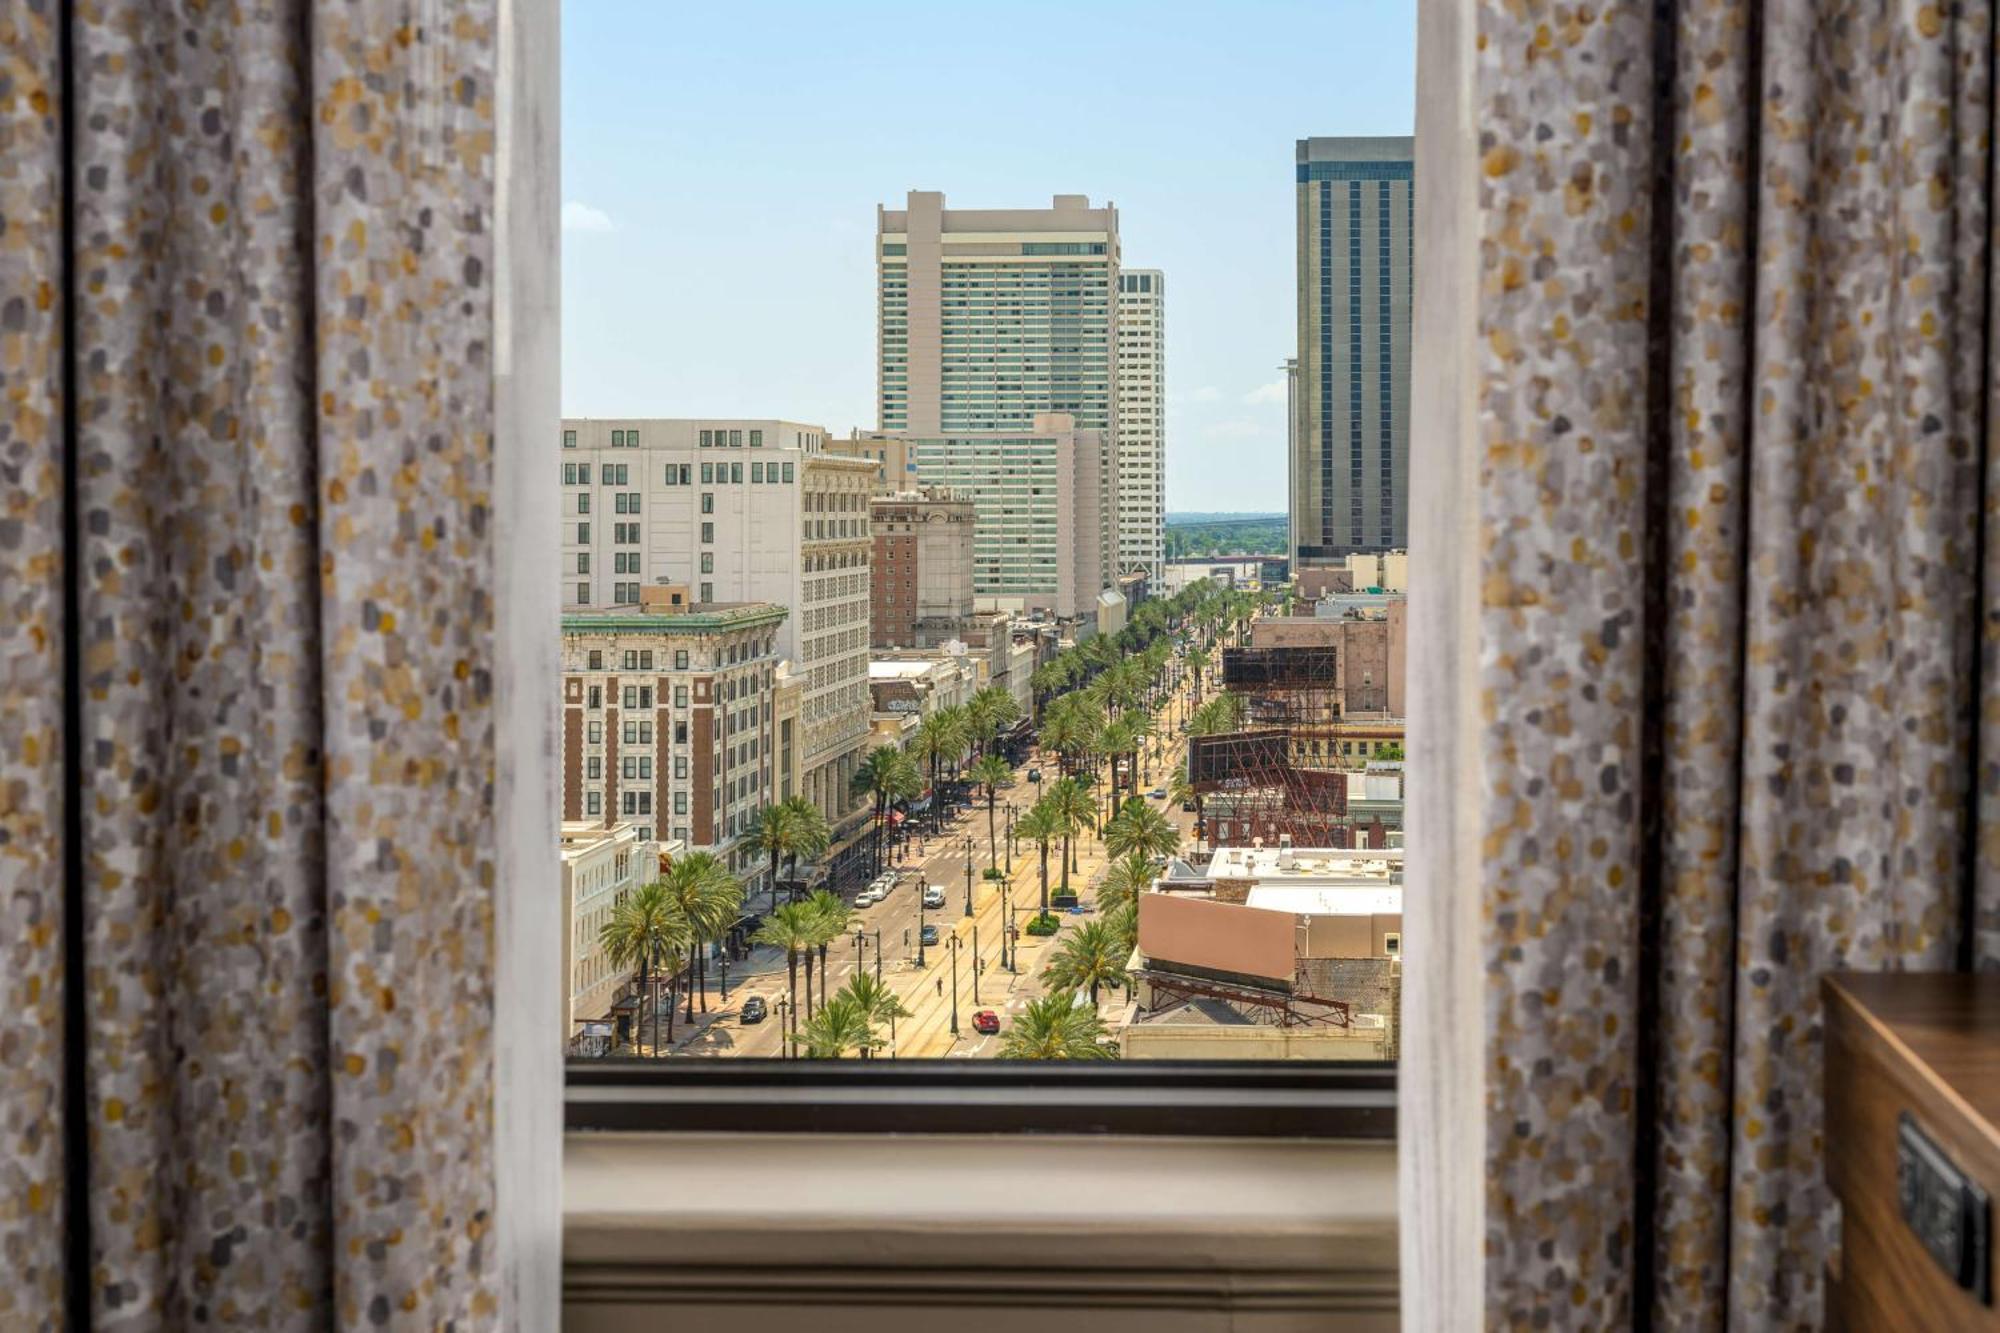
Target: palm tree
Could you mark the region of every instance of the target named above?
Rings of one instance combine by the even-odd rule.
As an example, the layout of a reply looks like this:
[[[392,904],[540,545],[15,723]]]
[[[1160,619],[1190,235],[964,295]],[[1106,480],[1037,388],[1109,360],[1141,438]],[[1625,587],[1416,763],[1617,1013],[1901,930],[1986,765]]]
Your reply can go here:
[[[946,705],[922,720],[910,744],[914,756],[926,765],[933,793],[932,813],[934,821],[941,827],[942,809],[938,790],[941,770],[947,766],[955,767],[958,757],[966,747],[969,728],[969,715],[963,705]]]
[[[1094,748],[1109,757],[1111,762],[1109,799],[1115,809],[1119,791],[1118,772],[1118,759],[1133,752],[1141,742],[1141,734],[1131,717],[1121,715],[1105,724],[1097,736]],[[1137,777],[1128,768],[1128,777]]]
[[[792,838],[787,850],[791,879],[797,884],[799,859],[815,860],[825,853],[831,841],[831,830],[824,814],[812,800],[798,793],[779,803],[780,807],[789,811],[792,824]]]
[[[1079,832],[1097,827],[1095,798],[1077,778],[1066,777],[1052,784],[1043,799],[1049,801],[1062,822],[1063,831],[1062,890],[1067,893],[1072,866],[1075,837]]]
[[[1096,890],[1095,904],[1100,914],[1110,914],[1136,902],[1138,895],[1150,888],[1159,875],[1149,855],[1139,851],[1131,851],[1114,861]]]
[[[811,907],[804,903],[787,903],[773,909],[760,926],[753,939],[758,943],[785,949],[788,968],[788,991],[792,1012],[796,1012],[798,963],[802,952],[810,959],[818,923]]]
[[[863,1051],[872,1048],[876,1041],[867,1013],[844,992],[825,1003],[819,1012],[805,1023],[800,1034],[809,1059],[838,1059],[849,1050]]]
[[[1014,769],[998,754],[987,754],[976,762],[968,772],[973,783],[985,786],[988,801],[989,821],[989,867],[997,865],[997,792],[999,788],[1011,784]]]
[[[859,764],[849,786],[854,796],[869,796],[873,802],[875,870],[879,873],[882,867],[882,831],[888,804],[916,793],[915,767],[909,757],[896,747],[884,745],[872,750]]]
[[[871,973],[861,970],[836,994],[835,1001],[850,1000],[861,1010],[871,1027],[883,1023],[889,1024],[893,1038],[895,1021],[912,1017],[912,1012],[906,1008],[891,988]],[[877,1039],[869,1049],[880,1046]]]
[[[1034,999],[1016,1019],[1004,1039],[998,1058],[1020,1060],[1100,1060],[1117,1058],[1116,1049],[1107,1043],[1106,1028],[1094,1008],[1077,1007],[1070,992],[1056,992]]]
[[[814,939],[821,970],[820,993],[824,1003],[826,984],[826,954],[831,942],[845,935],[853,914],[853,908],[837,894],[823,888],[815,891],[804,904],[811,910],[816,924]],[[807,961],[808,1016],[812,1009],[812,960],[809,954]]]
[[[1046,918],[1049,914],[1049,871],[1048,862],[1051,845],[1063,839],[1066,833],[1066,824],[1050,803],[1049,797],[1045,795],[1031,806],[1025,814],[1016,821],[1015,832],[1018,837],[1036,844],[1039,854],[1040,876],[1040,916]]]
[[[696,981],[698,975],[703,1009],[705,1013],[705,945],[722,938],[741,915],[743,892],[741,883],[714,854],[700,850],[676,858],[659,882],[692,931],[687,945],[690,980],[685,1021],[693,1023]]]
[[[1193,685],[1193,702],[1198,709],[1202,702],[1202,687],[1205,673],[1210,663],[1210,655],[1205,647],[1197,646],[1188,653],[1188,663]]]
[[[600,944],[612,965],[622,969],[636,965],[639,973],[639,992],[643,1002],[650,997],[652,970],[659,959],[675,956],[693,937],[692,929],[660,881],[643,885],[619,901],[600,932]],[[658,1050],[659,1006],[656,999],[652,1006],[654,1027],[654,1050]],[[668,999],[669,1042],[672,1036],[673,999],[670,992]],[[635,1048],[641,1034],[633,1033]]]
[[[777,899],[778,869],[780,857],[792,851],[799,832],[796,812],[787,802],[766,806],[760,811],[751,828],[751,836],[756,845],[769,854],[770,892],[770,904],[775,909]]]
[[[1062,754],[1067,767],[1072,765],[1076,756],[1085,753],[1101,728],[1102,720],[1096,709],[1083,696],[1072,692],[1058,697],[1045,708],[1040,734],[1043,745]]]
[[[1000,731],[1014,724],[1019,718],[1020,710],[1012,695],[1001,686],[986,686],[976,691],[968,702],[967,709],[971,739],[977,744],[982,756],[988,751]]]
[[[1123,987],[1128,979],[1125,962],[1130,950],[1120,951],[1118,939],[1103,920],[1093,920],[1064,938],[1043,972],[1043,978],[1054,988],[1065,991],[1088,988],[1093,1007],[1097,1004],[1101,986]]]
[[[1115,857],[1135,853],[1161,858],[1171,856],[1179,847],[1179,834],[1169,819],[1142,798],[1135,796],[1128,800],[1113,819],[1104,828],[1106,852]]]

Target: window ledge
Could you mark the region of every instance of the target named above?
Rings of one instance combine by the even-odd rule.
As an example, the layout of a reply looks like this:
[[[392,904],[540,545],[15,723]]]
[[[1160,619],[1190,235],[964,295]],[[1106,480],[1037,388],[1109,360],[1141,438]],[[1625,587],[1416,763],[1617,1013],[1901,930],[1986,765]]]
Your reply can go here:
[[[956,1333],[1008,1326],[1027,1309],[1093,1311],[1094,1328],[1120,1310],[1144,1311],[1149,1333],[1186,1329],[1323,1327],[1329,1314],[1343,1314],[1342,1328],[1396,1327],[1395,1145],[1383,1142],[1028,1136],[571,1133],[565,1152],[564,1328],[583,1331],[702,1327],[728,1317],[737,1328],[794,1327],[805,1309],[830,1311],[821,1328],[931,1329],[947,1314]]]

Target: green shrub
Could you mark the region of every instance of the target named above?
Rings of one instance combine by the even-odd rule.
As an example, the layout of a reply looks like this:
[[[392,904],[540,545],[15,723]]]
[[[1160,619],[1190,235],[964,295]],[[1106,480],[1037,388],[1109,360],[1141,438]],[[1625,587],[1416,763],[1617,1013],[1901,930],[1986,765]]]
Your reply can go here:
[[[1033,936],[1053,936],[1060,928],[1060,919],[1051,914],[1032,918],[1024,928],[1024,933]]]
[[[996,867],[989,867],[983,873],[983,877],[988,880],[995,881],[1003,880],[1007,877],[1002,870]]]

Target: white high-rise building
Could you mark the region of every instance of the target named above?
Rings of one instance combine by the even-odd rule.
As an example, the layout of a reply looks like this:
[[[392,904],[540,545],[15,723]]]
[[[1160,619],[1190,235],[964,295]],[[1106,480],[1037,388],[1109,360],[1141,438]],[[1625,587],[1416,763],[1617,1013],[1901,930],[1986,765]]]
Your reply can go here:
[[[780,653],[805,682],[799,736],[801,789],[836,827],[866,808],[849,796],[848,785],[869,740],[870,497],[877,468],[872,460],[827,454],[824,427],[776,420],[566,419],[561,427],[562,536],[560,575],[565,610],[638,605],[641,586],[683,586],[696,609],[720,603],[768,602],[790,610],[778,632]]]
[[[1120,572],[1143,570],[1156,587],[1163,575],[1164,449],[1164,275],[1156,269],[1123,269],[1118,277],[1117,346],[1117,567]]]

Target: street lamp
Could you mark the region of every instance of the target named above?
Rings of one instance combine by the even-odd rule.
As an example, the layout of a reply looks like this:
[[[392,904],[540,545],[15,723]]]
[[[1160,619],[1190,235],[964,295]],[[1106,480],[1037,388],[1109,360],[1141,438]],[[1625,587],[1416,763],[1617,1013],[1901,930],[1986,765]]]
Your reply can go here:
[[[920,970],[925,965],[924,922],[925,899],[928,889],[927,876],[920,871],[917,887],[919,908],[918,915],[918,942],[917,965]]]
[[[726,1004],[727,1000],[727,975],[728,955],[726,948],[724,952],[718,956],[718,963],[720,971],[721,997],[721,1003]]]
[[[876,963],[876,978],[879,983],[882,979],[882,945],[881,932],[878,928],[875,933]]]
[[[774,1006],[780,1020],[779,1029],[781,1033],[781,1051],[784,1058],[792,1058],[794,1053],[790,1037],[790,1017],[793,1006],[789,996],[780,996]]]
[[[966,858],[965,869],[966,891],[964,914],[965,918],[970,918],[974,915],[972,897],[973,877],[972,873],[973,849],[973,838],[968,834],[965,845],[966,849],[965,854]]]
[[[959,942],[959,937],[955,933],[950,940],[950,951],[952,967],[952,1008],[950,1028],[952,1036],[956,1039],[960,1034],[957,987]]]
[[[856,974],[859,975],[864,970],[863,953],[866,932],[863,927],[857,926],[854,940],[856,948]]]
[[[972,931],[972,950],[973,954],[972,975],[972,996],[975,1006],[981,1003],[979,992],[979,977],[981,968],[977,929],[976,923]]]

